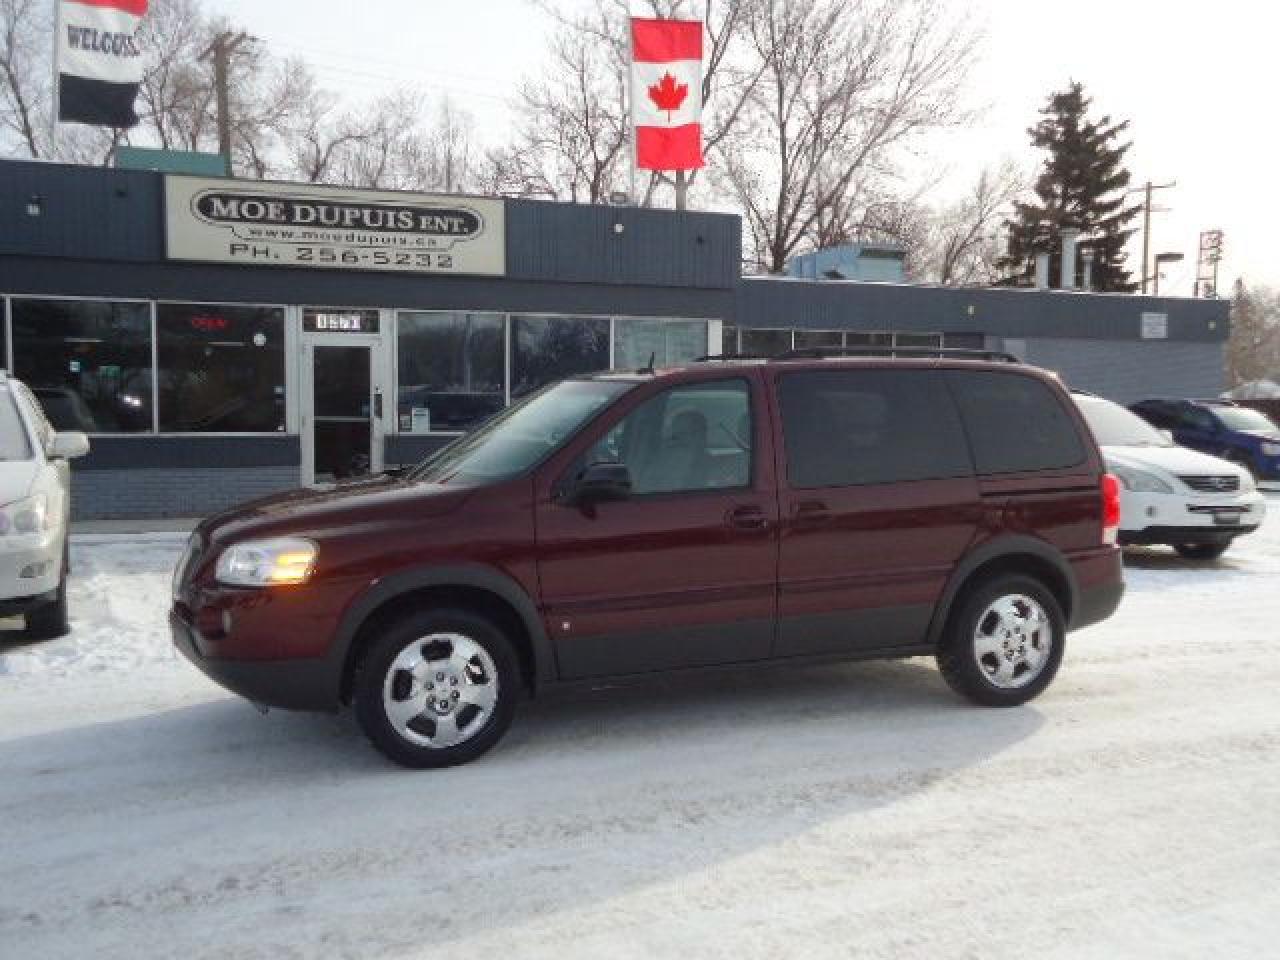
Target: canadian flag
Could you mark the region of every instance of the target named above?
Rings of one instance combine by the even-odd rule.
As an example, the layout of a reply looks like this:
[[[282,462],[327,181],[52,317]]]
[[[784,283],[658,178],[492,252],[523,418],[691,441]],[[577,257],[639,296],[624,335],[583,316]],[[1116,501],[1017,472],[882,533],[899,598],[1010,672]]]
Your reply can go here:
[[[58,0],[58,20],[55,47],[58,75],[58,121],[124,128],[138,123],[134,105],[144,70],[143,59],[136,38],[138,27],[147,10],[149,0]]]
[[[700,21],[632,18],[632,116],[636,140],[636,166],[642,169],[671,171],[695,169],[703,166],[701,130],[702,82],[701,72],[703,25]]]

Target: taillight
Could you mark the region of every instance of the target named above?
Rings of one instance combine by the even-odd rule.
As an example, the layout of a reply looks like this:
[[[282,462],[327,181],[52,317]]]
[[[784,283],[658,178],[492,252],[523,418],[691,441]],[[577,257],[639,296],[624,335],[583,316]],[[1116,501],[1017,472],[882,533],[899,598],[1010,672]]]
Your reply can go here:
[[[1117,542],[1121,513],[1120,483],[1117,477],[1109,473],[1104,473],[1101,480],[1102,506],[1102,538],[1104,543],[1113,545]]]

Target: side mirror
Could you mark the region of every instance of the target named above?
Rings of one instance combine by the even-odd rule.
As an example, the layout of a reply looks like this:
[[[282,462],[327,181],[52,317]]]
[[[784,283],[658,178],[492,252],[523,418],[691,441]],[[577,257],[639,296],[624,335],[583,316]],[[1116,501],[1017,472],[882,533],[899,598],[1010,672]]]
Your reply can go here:
[[[604,462],[589,464],[567,490],[566,502],[572,505],[578,505],[630,499],[632,484],[629,470],[625,464]]]
[[[52,459],[72,459],[84,456],[89,452],[90,448],[88,437],[83,432],[73,431],[55,433],[50,446],[48,456]]]

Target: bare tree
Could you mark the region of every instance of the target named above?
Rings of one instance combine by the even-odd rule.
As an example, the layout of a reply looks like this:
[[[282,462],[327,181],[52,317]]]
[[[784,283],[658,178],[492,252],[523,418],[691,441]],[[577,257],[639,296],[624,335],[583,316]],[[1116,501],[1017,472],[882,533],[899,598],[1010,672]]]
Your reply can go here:
[[[859,196],[882,175],[893,152],[923,131],[958,122],[966,116],[959,97],[976,48],[976,34],[949,17],[943,0],[762,0],[748,24],[753,54],[765,68],[736,130],[727,141],[723,166],[723,180],[741,207],[760,265],[770,272],[781,272],[789,258],[805,243],[813,244],[825,216],[836,222],[852,220]]]
[[[1280,375],[1280,290],[1264,286],[1249,287],[1242,278],[1236,281],[1231,304],[1231,327],[1227,353],[1227,372],[1229,384],[1233,386],[1246,382]]]
[[[954,203],[944,206],[932,215],[928,239],[929,279],[947,285],[992,284],[1001,276],[996,262],[1001,254],[997,233],[1015,201],[1028,187],[1028,177],[1009,160],[997,167],[984,169],[966,194]]]
[[[13,138],[30,157],[40,157],[46,145],[42,134],[38,132],[43,121],[47,122],[49,106],[48,59],[40,54],[40,46],[48,27],[48,4],[35,0],[0,0],[0,80],[0,128],[7,139]],[[44,80],[39,79],[44,70]]]

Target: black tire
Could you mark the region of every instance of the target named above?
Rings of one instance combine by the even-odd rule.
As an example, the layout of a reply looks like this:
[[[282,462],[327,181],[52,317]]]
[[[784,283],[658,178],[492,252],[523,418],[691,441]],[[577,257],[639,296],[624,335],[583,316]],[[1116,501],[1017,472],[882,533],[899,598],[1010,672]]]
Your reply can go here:
[[[357,674],[354,691],[356,718],[367,737],[386,757],[403,766],[413,768],[436,768],[466,763],[484,754],[499,741],[511,724],[522,681],[516,653],[503,631],[485,616],[463,609],[446,608],[409,614],[384,626],[371,644]],[[449,746],[433,746],[412,740],[415,730],[399,731],[387,711],[384,694],[402,680],[416,690],[420,688],[406,670],[394,667],[397,658],[416,642],[430,635],[455,634],[471,640],[487,654],[496,674],[496,699],[487,717],[460,742]],[[433,737],[436,714],[425,711],[410,723],[424,725]],[[447,643],[440,647],[428,645],[420,649],[435,657],[450,649]],[[464,710],[458,709],[453,722],[463,729]],[[476,676],[484,676],[483,664],[477,662]],[[408,688],[402,701],[411,699]]]
[[[70,632],[67,592],[67,585],[70,567],[69,562],[69,545],[64,545],[62,571],[55,597],[53,601],[26,614],[26,638],[33,640],[50,640],[60,638]]]
[[[1181,543],[1173,545],[1177,553],[1184,558],[1189,560],[1204,561],[1215,560],[1221,557],[1231,545],[1231,540],[1218,542],[1196,543]]]
[[[940,671],[952,690],[976,704],[997,707],[1017,706],[1031,700],[1045,690],[1054,679],[1064,654],[1066,633],[1065,618],[1056,597],[1038,580],[1026,575],[1006,574],[983,581],[965,593],[948,621],[936,655]],[[1038,673],[1023,686],[1007,687],[997,685],[980,662],[976,652],[979,620],[997,600],[1013,596],[1026,596],[1040,606],[1047,620],[1049,648]]]

